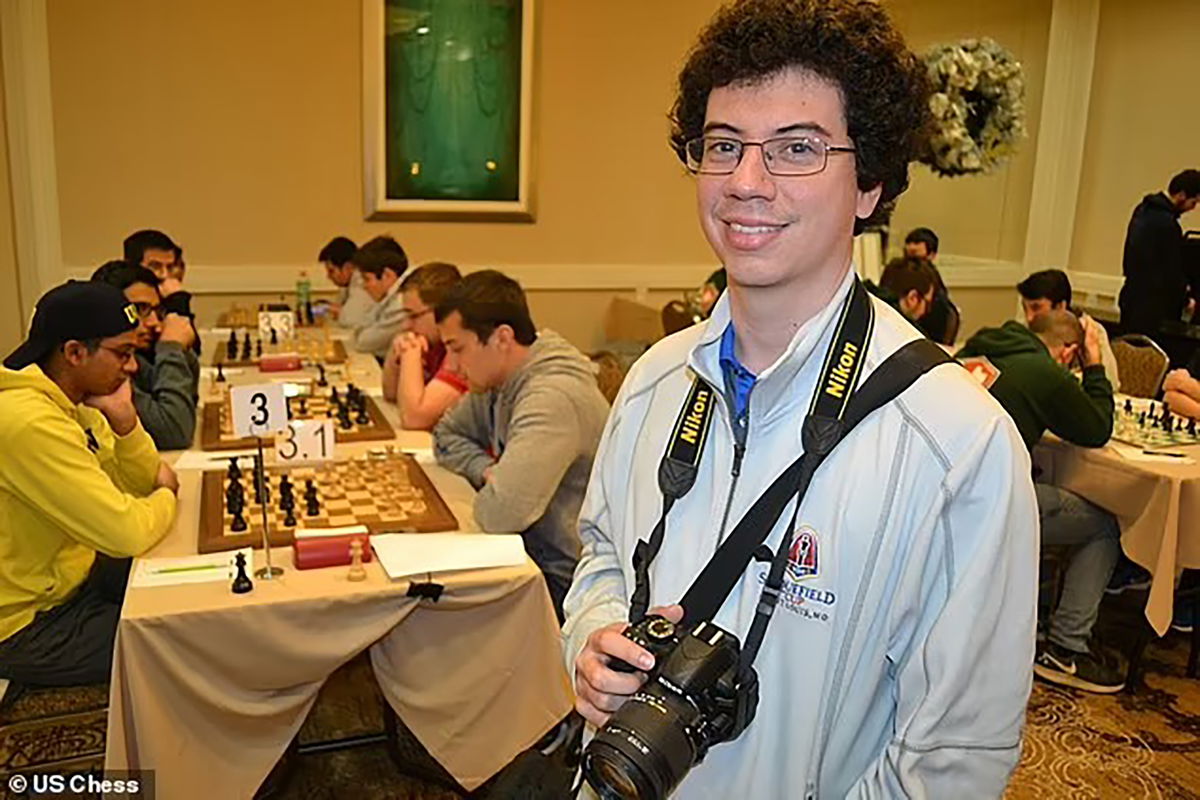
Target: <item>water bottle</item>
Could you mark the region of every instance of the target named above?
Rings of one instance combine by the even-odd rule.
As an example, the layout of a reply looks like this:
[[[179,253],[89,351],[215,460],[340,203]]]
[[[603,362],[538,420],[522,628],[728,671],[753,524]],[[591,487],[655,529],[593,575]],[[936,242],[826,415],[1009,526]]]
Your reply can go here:
[[[302,270],[296,283],[296,312],[298,323],[302,325],[307,324],[312,324],[311,284],[306,271]]]

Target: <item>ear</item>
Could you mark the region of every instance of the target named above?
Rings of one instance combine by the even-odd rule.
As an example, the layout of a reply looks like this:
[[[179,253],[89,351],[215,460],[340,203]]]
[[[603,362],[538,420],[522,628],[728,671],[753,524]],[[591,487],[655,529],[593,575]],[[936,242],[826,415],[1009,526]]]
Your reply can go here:
[[[878,184],[871,189],[864,191],[860,189],[857,194],[856,207],[856,217],[860,219],[867,219],[875,210],[881,197],[882,189],[882,184]]]
[[[1060,362],[1064,366],[1071,366],[1075,361],[1079,350],[1079,346],[1076,342],[1071,344],[1064,345],[1061,351],[1060,358]]]
[[[501,324],[492,332],[491,340],[499,346],[509,346],[515,342],[515,333],[511,326],[507,324]]]
[[[71,366],[78,366],[88,358],[89,354],[87,347],[83,342],[76,340],[70,340],[62,345],[62,351],[65,359]]]

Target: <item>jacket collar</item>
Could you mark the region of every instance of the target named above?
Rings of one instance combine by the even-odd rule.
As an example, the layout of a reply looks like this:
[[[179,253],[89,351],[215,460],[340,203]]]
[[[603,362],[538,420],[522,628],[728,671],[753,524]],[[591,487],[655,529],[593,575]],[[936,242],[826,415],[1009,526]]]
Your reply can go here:
[[[794,335],[786,349],[775,362],[759,374],[751,398],[751,417],[773,416],[772,411],[786,409],[796,400],[806,406],[810,399],[796,384],[797,377],[814,356],[819,361],[823,360],[837,317],[851,289],[856,274],[852,263],[830,302],[815,316],[806,322]],[[723,380],[719,359],[721,338],[731,319],[728,295],[726,291],[718,300],[699,340],[688,355],[687,366],[713,387],[723,387]]]

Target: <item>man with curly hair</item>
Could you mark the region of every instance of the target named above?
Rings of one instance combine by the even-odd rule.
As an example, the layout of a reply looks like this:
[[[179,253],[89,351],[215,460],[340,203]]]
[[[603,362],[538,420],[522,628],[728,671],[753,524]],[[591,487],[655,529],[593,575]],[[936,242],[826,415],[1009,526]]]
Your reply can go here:
[[[728,287],[707,321],[660,341],[633,366],[613,407],[579,520],[582,554],[566,603],[565,656],[574,678],[579,713],[599,727],[641,687],[655,659],[623,635],[636,584],[634,550],[662,523],[661,544],[647,570],[651,611],[679,622],[686,610],[677,603],[739,520],[802,450],[801,429],[842,309],[857,290],[851,261],[853,236],[902,194],[926,118],[925,74],[879,4],[865,0],[738,0],[721,9],[700,36],[679,77],[671,140],[680,159],[695,174],[700,226],[728,272]],[[855,427],[818,469],[798,509],[791,500],[746,569],[711,621],[744,641],[761,601],[768,568],[796,516],[786,575],[755,662],[760,691],[756,718],[734,740],[715,745],[678,785],[676,798],[999,797],[1017,760],[1033,661],[1038,533],[1029,457],[1009,416],[964,370],[942,364]],[[714,409],[692,489],[666,509],[658,483],[659,466],[695,376],[711,386]],[[919,333],[888,305],[873,299],[874,326],[863,352],[864,378]],[[640,671],[613,670],[620,660]]]

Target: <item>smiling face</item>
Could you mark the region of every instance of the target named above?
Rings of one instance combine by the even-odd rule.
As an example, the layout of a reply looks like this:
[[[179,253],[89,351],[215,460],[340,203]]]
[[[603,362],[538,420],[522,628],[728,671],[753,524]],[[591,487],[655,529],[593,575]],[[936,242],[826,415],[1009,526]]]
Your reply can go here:
[[[727,175],[697,175],[698,211],[708,241],[727,269],[731,284],[747,287],[771,287],[815,282],[831,284],[841,276],[851,257],[855,217],[868,217],[879,199],[879,187],[863,193],[858,188],[853,153],[830,153],[824,172],[801,176],[773,176],[766,169],[760,147],[748,147],[734,173]],[[805,70],[792,67],[755,84],[737,84],[714,89],[709,95],[704,134],[757,142],[790,134],[822,139],[827,145],[854,146],[848,136],[841,91],[833,84]]]

